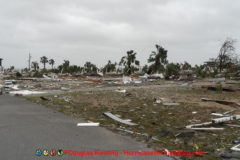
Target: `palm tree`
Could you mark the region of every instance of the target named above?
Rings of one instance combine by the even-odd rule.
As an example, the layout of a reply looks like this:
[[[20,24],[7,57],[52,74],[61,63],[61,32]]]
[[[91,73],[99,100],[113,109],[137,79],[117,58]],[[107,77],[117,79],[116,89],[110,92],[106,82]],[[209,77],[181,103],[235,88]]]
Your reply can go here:
[[[49,62],[49,63],[52,67],[52,71],[53,70],[53,66],[55,63],[54,59],[50,59]]]
[[[68,60],[64,60],[63,67],[63,71],[66,72],[64,73],[69,72],[70,61]]]
[[[40,62],[43,63],[44,67],[44,70],[47,62],[48,64],[48,58],[45,56],[41,57],[41,58]]]
[[[184,64],[181,64],[181,69],[184,70],[190,70],[192,68],[191,64],[187,63],[189,62],[184,61]]]
[[[32,69],[33,67],[34,71],[37,71],[39,69],[39,65],[38,62],[32,62]]]
[[[132,50],[128,51],[127,52],[127,56],[124,56],[122,57],[120,62],[119,65],[122,65],[122,63],[125,67],[127,71],[126,71],[129,76],[133,71],[134,73],[134,66],[132,66],[133,62],[134,64],[139,66],[140,62],[137,60],[136,59],[136,55],[137,53]]]
[[[98,69],[96,65],[91,63],[92,62],[86,62],[84,65],[84,69],[86,73],[97,73],[98,71]]]
[[[92,66],[91,62],[86,62],[84,65],[84,69],[86,73],[90,73],[91,71],[91,64]]]
[[[163,46],[156,45],[155,46],[157,50],[158,51],[152,51],[152,53],[149,58],[148,60],[149,64],[150,62],[154,62],[153,66],[152,64],[153,71],[154,73],[159,72],[159,71],[164,69],[164,65],[166,65],[168,63],[167,58],[167,52],[169,52],[162,47]]]
[[[109,72],[113,72],[116,71],[116,67],[117,63],[115,63],[117,62],[113,63],[109,60],[107,64],[106,64],[102,70],[104,74]]]

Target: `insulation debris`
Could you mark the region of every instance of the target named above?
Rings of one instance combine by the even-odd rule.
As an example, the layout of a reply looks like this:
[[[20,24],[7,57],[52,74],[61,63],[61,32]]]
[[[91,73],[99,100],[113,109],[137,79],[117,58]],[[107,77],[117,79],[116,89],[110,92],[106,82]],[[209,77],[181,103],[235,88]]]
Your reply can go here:
[[[123,84],[128,84],[132,82],[132,78],[130,77],[126,77],[124,76],[122,80],[123,80]]]
[[[99,123],[78,123],[77,126],[82,127],[90,127],[99,126]]]

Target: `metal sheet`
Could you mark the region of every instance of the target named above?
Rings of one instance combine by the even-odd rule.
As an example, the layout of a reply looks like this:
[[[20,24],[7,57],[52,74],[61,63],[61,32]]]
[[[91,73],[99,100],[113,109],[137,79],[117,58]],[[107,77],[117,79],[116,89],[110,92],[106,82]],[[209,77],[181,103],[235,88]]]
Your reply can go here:
[[[104,115],[108,116],[110,118],[114,119],[114,120],[124,124],[132,126],[137,125],[137,124],[123,120],[117,117],[111,113],[109,112],[104,112]]]

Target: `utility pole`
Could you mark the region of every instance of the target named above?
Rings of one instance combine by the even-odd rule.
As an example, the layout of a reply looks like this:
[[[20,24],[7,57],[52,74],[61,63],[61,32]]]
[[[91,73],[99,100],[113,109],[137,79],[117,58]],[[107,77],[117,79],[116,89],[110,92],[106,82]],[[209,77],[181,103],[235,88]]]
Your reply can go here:
[[[31,54],[29,52],[29,57],[28,62],[29,72],[31,68]]]

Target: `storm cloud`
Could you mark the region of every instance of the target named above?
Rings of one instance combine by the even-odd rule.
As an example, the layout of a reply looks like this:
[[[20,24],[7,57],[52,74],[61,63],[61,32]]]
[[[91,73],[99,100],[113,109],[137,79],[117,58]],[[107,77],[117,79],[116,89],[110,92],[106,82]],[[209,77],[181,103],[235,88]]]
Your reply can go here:
[[[83,65],[85,61],[90,61],[100,66],[104,65],[108,59],[119,62],[120,58],[129,50],[134,50],[138,53],[136,58],[141,61],[141,65],[146,64],[150,53],[155,49],[155,44],[161,45],[168,50],[168,59],[172,62],[180,62],[187,61],[193,64],[200,64],[212,57],[216,57],[222,42],[229,36],[237,40],[240,35],[239,29],[240,25],[238,21],[240,17],[240,1],[236,0],[149,0],[59,0],[15,0],[7,1],[0,0],[0,57],[4,58],[3,65],[7,67],[14,65],[19,68],[27,66],[28,53],[31,53],[33,61],[39,61],[41,56],[45,56],[55,59],[57,65],[63,62],[64,59],[70,60],[70,64]],[[238,42],[235,48],[239,48]]]

